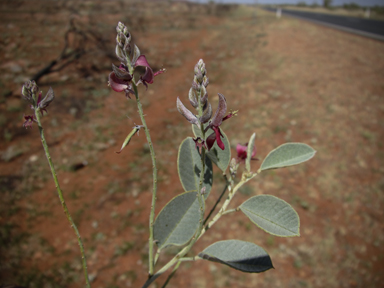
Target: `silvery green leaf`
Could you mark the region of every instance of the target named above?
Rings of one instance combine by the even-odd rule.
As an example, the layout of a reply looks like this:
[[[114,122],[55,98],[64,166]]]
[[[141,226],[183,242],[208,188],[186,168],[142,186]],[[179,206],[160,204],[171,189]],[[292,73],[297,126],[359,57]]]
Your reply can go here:
[[[297,212],[288,203],[283,200],[271,195],[259,195],[250,198],[241,205],[240,209],[252,222],[265,231],[273,235],[283,237],[287,237],[300,236],[299,227],[300,229],[300,221]]]
[[[197,191],[199,186],[200,177],[200,173],[202,170],[201,161],[201,157],[196,147],[194,140],[190,136],[181,143],[179,150],[177,163],[179,176],[183,187],[186,192],[191,191]],[[207,156],[205,159],[205,169],[204,176],[203,187],[205,187],[205,199],[209,194],[212,187],[213,176],[212,167],[212,162]]]
[[[316,152],[313,148],[306,144],[300,143],[287,143],[278,147],[270,152],[264,160],[259,170],[260,171],[290,166],[302,163],[310,159],[314,156]]]
[[[180,246],[185,245],[193,236],[198,228],[200,216],[199,203],[197,196],[197,192],[186,192],[175,197],[163,208],[157,217],[154,224],[154,238],[159,248],[164,248],[171,245]]]
[[[259,273],[267,270],[273,268],[272,262],[269,256],[264,249],[252,243],[238,240],[226,240],[217,242],[211,245],[198,254],[199,257],[214,262],[220,263],[241,271],[251,273]]]

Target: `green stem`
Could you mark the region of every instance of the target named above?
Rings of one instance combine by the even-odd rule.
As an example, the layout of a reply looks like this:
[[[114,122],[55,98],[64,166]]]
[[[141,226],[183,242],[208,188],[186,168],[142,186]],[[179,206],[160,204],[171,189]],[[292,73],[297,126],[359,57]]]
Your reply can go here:
[[[36,120],[38,124],[41,139],[44,149],[50,168],[55,184],[56,188],[62,207],[67,218],[71,226],[75,232],[80,249],[82,260],[82,265],[87,288],[91,287],[90,285],[87,268],[86,260],[83,243],[79,232],[68,210],[67,206],[65,202],[61,188],[60,188],[56,173],[48,148],[44,134],[44,131],[41,124],[40,111],[38,107],[35,111]]]
[[[200,214],[199,225],[198,229],[193,237],[187,246],[186,246],[165,265],[158,271],[153,275],[150,273],[149,277],[145,284],[141,287],[144,288],[149,287],[149,285],[159,277],[163,273],[178,262],[180,261],[180,259],[188,253],[196,241],[200,238],[199,235],[203,232],[204,216],[204,202],[206,198],[202,197],[201,191],[203,187],[204,174],[205,170],[205,149],[206,148],[202,147],[201,158],[201,162],[202,170],[200,173],[199,185],[197,193],[200,209]],[[200,127],[201,131],[202,139],[205,139],[204,125],[201,123]],[[199,110],[198,108],[199,114],[199,118],[202,114],[202,109],[200,101],[200,94],[199,97]],[[137,96],[137,89],[135,85],[133,85],[134,91]],[[173,271],[176,271],[179,265],[177,265]],[[139,98],[136,96],[137,100]],[[145,126],[144,121],[143,124]],[[147,131],[147,129],[144,130]],[[150,245],[151,248],[151,242]],[[151,252],[150,255],[151,258]]]
[[[153,248],[154,242],[153,229],[155,213],[155,206],[157,198],[156,199],[157,187],[157,173],[156,158],[149,131],[148,127],[145,120],[144,114],[141,103],[139,97],[137,87],[133,82],[132,84],[136,99],[137,105],[141,120],[142,124],[144,127],[146,136],[150,151],[152,162],[153,168],[152,166],[153,174],[153,185],[152,198],[150,215],[149,224],[149,277],[153,276],[154,270],[154,246]]]
[[[222,216],[227,214],[239,211],[239,208],[233,208],[235,209],[230,209],[225,211],[225,212],[222,213]]]
[[[175,274],[177,270],[181,263],[180,260],[176,265],[171,273],[167,278],[165,282],[162,287],[163,288],[165,288],[171,279]]]
[[[226,178],[226,183],[224,188],[222,192],[212,208],[209,213],[207,217],[206,217],[204,221],[204,226],[208,220],[213,213],[217,206],[220,202],[226,191],[229,186],[228,181],[225,174],[224,173],[225,180]]]
[[[198,239],[200,239],[205,232],[209,229],[219,220],[221,216],[227,213],[233,212],[235,211],[227,210],[231,212],[226,212],[226,210],[236,193],[239,189],[243,185],[257,175],[258,174],[254,174],[249,177],[242,177],[241,181],[233,188],[233,191],[230,184],[229,189],[229,193],[227,198],[223,205],[219,211],[215,216],[204,228],[201,232]]]

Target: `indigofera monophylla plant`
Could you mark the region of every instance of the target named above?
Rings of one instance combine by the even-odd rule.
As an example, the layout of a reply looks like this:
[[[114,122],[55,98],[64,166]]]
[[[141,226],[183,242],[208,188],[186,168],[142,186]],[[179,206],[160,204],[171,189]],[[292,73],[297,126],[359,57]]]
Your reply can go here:
[[[179,177],[184,191],[166,204],[155,218],[155,210],[157,186],[157,173],[156,158],[148,127],[146,123],[138,91],[138,85],[143,84],[146,88],[153,83],[155,76],[166,71],[153,72],[145,56],[140,54],[140,50],[132,41],[131,35],[124,24],[117,23],[116,56],[121,62],[119,66],[112,65],[112,71],[109,76],[109,85],[114,91],[124,92],[128,100],[134,95],[142,123],[135,126],[125,139],[119,153],[127,146],[134,136],[142,128],[147,138],[153,166],[151,211],[149,217],[149,225],[148,278],[142,287],[147,287],[162,274],[173,268],[163,287],[165,287],[182,262],[204,260],[216,262],[244,272],[255,273],[263,272],[273,267],[271,258],[265,250],[254,243],[236,239],[223,240],[213,243],[197,254],[192,253],[192,247],[222,216],[240,211],[246,215],[251,222],[269,234],[282,237],[300,236],[300,225],[298,213],[286,202],[274,196],[265,194],[253,196],[237,207],[230,207],[231,201],[243,185],[265,170],[274,169],[295,165],[311,159],[317,153],[310,146],[300,143],[286,143],[271,151],[265,158],[257,170],[251,168],[251,160],[256,160],[255,133],[251,135],[249,140],[245,145],[237,144],[236,155],[232,158],[230,143],[222,127],[226,120],[236,115],[237,111],[229,113],[225,96],[218,93],[218,107],[214,110],[209,100],[207,88],[209,83],[205,63],[200,59],[194,67],[194,77],[187,97],[194,110],[188,109],[179,98],[175,99],[178,111],[191,125],[191,135],[183,140],[179,147],[177,164]],[[43,145],[56,186],[61,203],[79,242],[83,268],[87,286],[90,287],[83,244],[79,233],[69,213],[62,194],[44,136],[40,118],[54,99],[54,94],[51,87],[44,99],[35,82],[26,82],[22,90],[23,98],[30,102],[35,114],[24,116],[24,127],[31,127],[34,122],[38,124]],[[213,207],[206,207],[206,200],[210,195],[213,183],[213,165],[217,166],[222,172],[227,185]],[[162,268],[155,267],[163,251],[172,246],[179,247],[178,252]],[[137,75],[135,70],[140,66],[145,68],[144,75]],[[227,191],[227,195],[219,210],[215,213],[216,208]],[[244,164],[241,175],[238,168]]]

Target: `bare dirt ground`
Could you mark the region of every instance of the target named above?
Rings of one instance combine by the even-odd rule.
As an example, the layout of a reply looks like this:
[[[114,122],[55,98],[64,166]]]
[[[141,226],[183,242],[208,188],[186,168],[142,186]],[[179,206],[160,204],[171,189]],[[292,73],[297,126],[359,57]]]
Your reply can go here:
[[[134,101],[127,101],[123,95],[112,91],[106,86],[112,63],[119,64],[113,57],[116,22],[121,21],[129,26],[137,44],[155,70],[164,67],[168,72],[157,77],[148,90],[140,90],[147,121],[151,131],[159,167],[159,188],[156,213],[171,199],[183,191],[177,175],[176,160],[179,142],[191,134],[190,126],[176,110],[176,96],[187,97],[195,63],[201,58],[205,60],[210,80],[208,91],[214,107],[218,91],[226,96],[229,108],[239,111],[239,115],[222,125],[234,148],[239,143],[245,143],[253,132],[257,133],[258,158],[262,159],[274,148],[287,141],[308,143],[318,151],[314,159],[299,166],[263,173],[247,185],[234,200],[233,208],[251,195],[270,194],[280,197],[294,206],[301,218],[301,238],[276,238],[261,231],[240,214],[222,219],[196,244],[195,254],[219,239],[242,239],[263,246],[271,256],[275,268],[262,274],[245,274],[222,265],[204,261],[183,264],[168,287],[382,287],[384,263],[384,229],[383,220],[384,194],[384,136],[384,43],[289,18],[276,19],[273,14],[242,6],[205,6],[169,2],[137,4],[127,2],[3,1],[0,5],[0,58],[0,130],[1,134],[0,193],[0,284],[12,283],[32,287],[84,287],[77,241],[62,211],[40,142],[37,126],[28,131],[22,127],[23,115],[32,113],[20,95],[22,84],[60,55],[70,18],[87,37],[81,45],[84,53],[61,70],[41,77],[38,82],[41,90],[54,89],[56,97],[43,121],[49,146],[68,205],[83,238],[93,287],[141,287],[147,276],[147,257],[148,221],[151,193],[151,163],[144,135],[138,135],[120,155],[114,153],[134,124],[126,116],[139,123]],[[217,197],[225,185],[217,169],[211,198]],[[70,51],[76,51],[78,36],[69,35]],[[169,260],[173,251],[166,251],[162,257]],[[88,165],[81,169],[76,166],[86,160]],[[159,288],[166,277],[158,279]],[[256,171],[259,163],[253,162]]]

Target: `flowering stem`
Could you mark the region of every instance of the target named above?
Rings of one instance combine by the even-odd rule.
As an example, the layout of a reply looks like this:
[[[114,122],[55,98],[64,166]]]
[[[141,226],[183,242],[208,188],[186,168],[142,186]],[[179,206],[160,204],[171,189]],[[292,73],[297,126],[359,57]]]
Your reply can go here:
[[[58,181],[57,177],[56,172],[53,165],[44,134],[44,131],[41,124],[40,111],[38,107],[35,111],[36,120],[38,124],[41,140],[50,168],[56,188],[62,207],[67,218],[71,226],[75,232],[80,249],[82,260],[82,265],[87,288],[91,288],[90,284],[88,274],[85,254],[83,245],[80,234],[69,212],[63,196],[63,194]]]
[[[142,124],[144,127],[146,136],[150,151],[152,162],[153,168],[152,166],[153,174],[153,185],[152,198],[150,215],[149,224],[149,277],[153,276],[154,270],[154,261],[153,259],[154,255],[153,250],[154,252],[154,246],[153,248],[154,243],[153,228],[154,223],[156,198],[157,188],[157,173],[156,158],[149,131],[148,127],[145,120],[144,114],[141,103],[139,97],[137,87],[133,82],[132,84],[133,88],[136,99],[137,105],[141,120]]]

